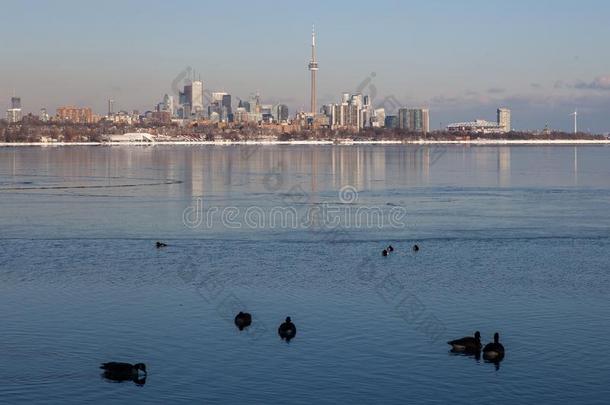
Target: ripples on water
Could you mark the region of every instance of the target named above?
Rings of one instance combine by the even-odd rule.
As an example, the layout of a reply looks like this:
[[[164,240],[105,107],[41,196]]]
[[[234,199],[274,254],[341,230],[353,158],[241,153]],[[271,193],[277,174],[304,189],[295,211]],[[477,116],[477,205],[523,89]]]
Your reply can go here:
[[[1,244],[0,249],[0,397],[5,403],[143,401],[149,403],[187,402],[314,403],[356,402],[483,403],[606,403],[610,395],[610,355],[603,349],[608,336],[609,292],[610,161],[607,148],[578,148],[580,166],[574,171],[573,148],[450,148],[436,164],[427,167],[423,150],[377,147],[262,148],[244,156],[238,148],[159,148],[0,149]],[[182,212],[198,195],[216,205],[277,205],[295,184],[303,185],[311,204],[337,201],[337,190],[347,183],[359,189],[358,205],[406,207],[409,225],[404,229],[351,229],[336,241],[307,230],[187,229],[181,224]],[[485,361],[449,353],[446,340],[470,334],[480,329],[485,344],[498,330],[508,353],[498,369]],[[107,382],[100,377],[99,362],[112,361],[146,362],[149,373],[145,387]],[[241,334],[232,323],[236,301],[253,314],[255,329]],[[286,315],[291,315],[299,330],[296,338],[288,344],[281,342],[275,331]],[[264,189],[264,176],[279,163],[285,174],[280,190]],[[388,275],[399,288],[394,301],[383,300],[379,285]],[[443,331],[437,340],[421,329],[422,322],[432,320]],[[101,184],[132,186],[81,190],[43,188]],[[379,252],[390,242],[397,250],[385,259]],[[154,241],[163,239],[170,246],[156,250]],[[423,248],[416,254],[409,249],[415,241]]]

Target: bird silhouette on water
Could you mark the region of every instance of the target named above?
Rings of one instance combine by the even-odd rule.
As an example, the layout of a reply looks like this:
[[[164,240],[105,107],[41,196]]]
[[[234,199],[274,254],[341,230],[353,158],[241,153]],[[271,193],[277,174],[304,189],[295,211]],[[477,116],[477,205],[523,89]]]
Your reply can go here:
[[[416,244],[414,245],[413,245],[412,249],[414,252],[418,252],[420,249],[418,245]]]
[[[497,371],[499,368],[499,363],[503,360],[505,352],[504,346],[499,342],[499,333],[496,332],[494,335],[494,339],[493,343],[488,343],[483,349],[483,358],[488,362],[495,364]]]
[[[156,244],[156,248],[158,249],[163,248],[168,246],[167,244],[159,241],[157,241]]]
[[[240,332],[241,331],[245,328],[250,326],[252,322],[252,318],[250,313],[245,313],[240,311],[235,317],[234,320],[235,325],[239,328]]]
[[[480,332],[476,330],[474,336],[469,336],[447,342],[452,348],[451,352],[458,353],[475,354],[480,352],[482,345],[480,339]]]
[[[288,342],[296,336],[296,326],[292,322],[290,317],[285,318],[285,322],[280,325],[278,329],[278,333],[280,337]]]
[[[141,386],[145,384],[147,374],[146,365],[142,363],[133,364],[120,362],[109,362],[101,364],[100,369],[104,370],[102,375],[105,379],[116,382],[132,381],[137,385]]]

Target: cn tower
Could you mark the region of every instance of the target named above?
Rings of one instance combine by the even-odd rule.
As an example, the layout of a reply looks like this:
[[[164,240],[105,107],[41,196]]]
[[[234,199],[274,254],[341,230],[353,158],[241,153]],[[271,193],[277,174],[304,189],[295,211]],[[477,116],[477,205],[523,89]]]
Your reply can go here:
[[[309,64],[309,69],[311,73],[311,100],[310,111],[313,117],[316,113],[316,100],[317,96],[316,91],[316,77],[318,69],[318,64],[316,58],[316,49],[315,32],[315,28],[316,27],[312,26],[312,49],[311,60]]]

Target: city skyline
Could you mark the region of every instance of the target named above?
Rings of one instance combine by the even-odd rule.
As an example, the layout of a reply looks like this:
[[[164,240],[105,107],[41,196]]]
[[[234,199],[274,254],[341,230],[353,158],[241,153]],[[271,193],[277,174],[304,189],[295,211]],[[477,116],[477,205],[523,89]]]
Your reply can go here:
[[[231,19],[221,5],[182,2],[175,5],[172,14],[168,4],[154,10],[138,7],[139,2],[122,3],[111,11],[109,6],[99,5],[99,15],[86,17],[76,2],[61,2],[55,8],[45,3],[27,2],[7,5],[5,16],[12,15],[1,27],[5,37],[12,38],[3,53],[6,61],[0,69],[0,88],[6,109],[13,91],[21,97],[24,111],[36,114],[43,108],[52,111],[63,105],[91,106],[96,113],[104,113],[109,99],[114,100],[114,110],[151,110],[162,95],[171,92],[171,82],[189,65],[201,74],[206,90],[226,92],[243,99],[258,90],[269,104],[287,104],[291,112],[310,110],[310,88],[306,33],[316,24],[316,53],[325,68],[317,78],[317,106],[333,102],[344,92],[369,94],[375,107],[387,96],[394,96],[402,107],[426,107],[432,111],[430,129],[465,119],[492,118],[489,113],[499,106],[511,107],[517,129],[541,129],[548,123],[551,128],[572,131],[574,110],[578,109],[579,128],[584,131],[605,132],[610,131],[610,74],[609,57],[595,50],[603,45],[597,41],[610,31],[604,24],[595,24],[610,6],[597,1],[595,12],[564,2],[540,2],[526,7],[526,2],[508,5],[475,2],[458,7],[448,2],[437,1],[434,5],[411,4],[406,18],[412,25],[403,26],[387,15],[387,10],[360,9],[364,3],[355,2],[338,20],[338,5],[326,6],[323,14],[305,10],[291,25],[285,20],[297,7],[286,3],[268,15],[255,10],[250,18]],[[205,28],[194,24],[184,9],[216,11],[220,18],[206,20]],[[144,34],[134,30],[147,18],[158,24]],[[203,39],[195,44],[180,40],[185,32]],[[379,7],[405,9],[404,3],[382,2]],[[494,24],[491,38],[481,38],[478,31],[491,28]],[[106,26],[101,20],[110,13],[118,22]],[[583,27],[598,35],[585,43]],[[426,25],[443,28],[438,34],[425,29]],[[213,40],[206,40],[211,32],[224,32]],[[442,5],[442,12],[434,18],[434,6]],[[40,24],[23,24],[26,17]],[[161,20],[163,12],[176,18]],[[19,27],[20,22],[30,29],[25,33]],[[554,77],[545,73],[552,65]],[[460,30],[445,36],[459,24]],[[87,32],[85,20],[91,23]],[[411,34],[417,41],[407,40]]]

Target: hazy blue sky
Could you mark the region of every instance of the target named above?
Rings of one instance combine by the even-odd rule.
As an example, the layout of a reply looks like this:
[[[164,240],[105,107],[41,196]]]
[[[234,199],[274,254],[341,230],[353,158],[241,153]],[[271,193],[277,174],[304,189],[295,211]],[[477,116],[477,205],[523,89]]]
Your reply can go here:
[[[37,112],[43,106],[53,112],[61,104],[87,105],[104,114],[108,97],[115,98],[117,108],[151,110],[164,94],[172,92],[171,83],[187,66],[201,72],[206,89],[226,91],[244,98],[258,89],[264,102],[286,102],[292,110],[308,105],[308,65],[311,23],[315,23],[318,34],[319,104],[338,100],[342,91],[353,91],[374,72],[373,89],[365,85],[377,105],[390,95],[406,106],[430,106],[432,125],[476,118],[494,118],[497,105],[512,107],[515,128],[541,128],[548,122],[552,128],[568,129],[572,126],[569,113],[578,107],[583,130],[610,131],[610,2],[599,0],[565,1],[561,0],[511,1],[480,0],[374,1],[191,1],[20,1],[4,1],[0,13],[1,56],[0,71],[0,106],[7,106],[13,89],[21,96],[25,111]]]

